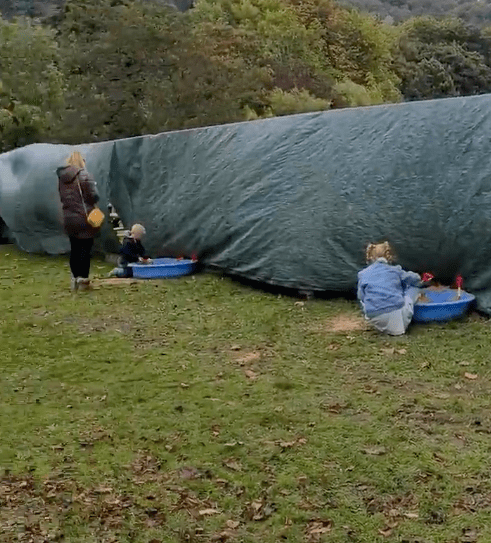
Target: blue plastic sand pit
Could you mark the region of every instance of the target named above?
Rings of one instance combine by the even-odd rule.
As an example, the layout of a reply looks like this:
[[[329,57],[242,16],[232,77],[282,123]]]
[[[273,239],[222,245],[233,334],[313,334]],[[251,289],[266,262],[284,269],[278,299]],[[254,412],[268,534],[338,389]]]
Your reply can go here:
[[[461,317],[468,311],[475,298],[472,294],[462,291],[460,299],[457,299],[457,290],[447,289],[440,290],[426,289],[422,289],[422,293],[426,296],[429,301],[424,302],[418,301],[414,306],[413,322],[417,322],[446,321]]]
[[[196,265],[195,261],[185,259],[163,258],[160,258],[153,260],[151,264],[132,264],[134,278],[145,279],[152,279],[177,277],[190,274],[195,270]]]

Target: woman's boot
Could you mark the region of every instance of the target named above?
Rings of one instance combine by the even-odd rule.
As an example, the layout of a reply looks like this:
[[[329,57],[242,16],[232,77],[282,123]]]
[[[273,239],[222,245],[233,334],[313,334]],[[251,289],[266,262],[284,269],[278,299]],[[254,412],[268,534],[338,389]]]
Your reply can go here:
[[[84,278],[79,277],[77,280],[78,290],[83,291],[91,290],[90,289],[90,281],[88,278]]]

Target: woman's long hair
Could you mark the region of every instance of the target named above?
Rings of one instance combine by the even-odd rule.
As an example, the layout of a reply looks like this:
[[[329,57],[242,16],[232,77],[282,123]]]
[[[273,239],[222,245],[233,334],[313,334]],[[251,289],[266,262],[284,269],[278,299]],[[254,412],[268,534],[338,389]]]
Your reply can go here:
[[[74,166],[78,168],[85,168],[85,161],[82,155],[79,151],[73,151],[68,158],[66,162],[68,166]]]

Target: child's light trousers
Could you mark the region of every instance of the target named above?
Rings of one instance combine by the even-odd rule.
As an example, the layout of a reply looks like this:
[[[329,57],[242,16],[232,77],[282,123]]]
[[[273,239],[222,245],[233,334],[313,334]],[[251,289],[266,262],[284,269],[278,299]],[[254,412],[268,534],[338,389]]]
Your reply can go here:
[[[404,334],[412,319],[414,311],[414,305],[417,300],[421,290],[415,287],[410,287],[405,294],[405,305],[400,309],[372,317],[366,317],[367,320],[380,332],[395,336]]]

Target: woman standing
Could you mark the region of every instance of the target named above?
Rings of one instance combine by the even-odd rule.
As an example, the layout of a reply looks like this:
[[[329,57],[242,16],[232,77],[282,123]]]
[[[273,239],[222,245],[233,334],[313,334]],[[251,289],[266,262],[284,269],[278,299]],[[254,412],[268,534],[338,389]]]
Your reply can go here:
[[[87,216],[92,210],[99,199],[94,179],[85,168],[85,161],[80,152],[74,151],[67,160],[67,165],[57,169],[59,184],[59,190],[63,213],[64,229],[70,240],[71,249],[70,258],[70,266],[72,274],[71,285],[71,290],[87,290],[90,286],[89,276],[91,252],[94,238],[100,229],[92,227],[87,221]]]

